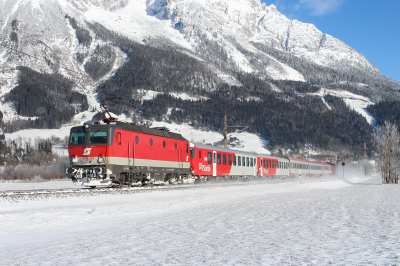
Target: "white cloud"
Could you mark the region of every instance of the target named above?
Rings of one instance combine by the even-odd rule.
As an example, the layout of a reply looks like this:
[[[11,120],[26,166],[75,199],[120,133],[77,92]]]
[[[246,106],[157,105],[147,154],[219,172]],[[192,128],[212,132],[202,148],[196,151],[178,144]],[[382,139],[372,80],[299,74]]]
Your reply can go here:
[[[311,9],[313,10],[312,15],[323,15],[331,12],[334,11],[343,4],[345,0],[299,0],[299,4],[306,7],[306,8]]]

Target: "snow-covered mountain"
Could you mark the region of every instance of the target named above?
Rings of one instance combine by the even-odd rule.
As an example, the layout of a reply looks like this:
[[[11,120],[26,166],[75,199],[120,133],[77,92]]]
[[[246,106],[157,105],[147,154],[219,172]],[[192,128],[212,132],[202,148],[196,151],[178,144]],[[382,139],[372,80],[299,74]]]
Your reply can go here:
[[[218,60],[211,60],[216,51],[204,53],[203,49],[218,49],[227,55],[229,61],[240,71],[259,74],[262,78],[305,81],[304,76],[297,70],[255,47],[256,44],[303,59],[310,63],[344,72],[368,73],[368,75],[380,76],[379,71],[369,63],[367,59],[352,48],[339,40],[320,31],[313,25],[289,19],[279,12],[274,5],[267,6],[258,0],[193,0],[189,1],[175,0],[54,0],[1,0],[2,7],[0,11],[1,41],[0,53],[1,67],[1,95],[7,92],[15,85],[16,75],[15,66],[24,65],[45,73],[59,72],[77,82],[78,90],[91,89],[97,83],[85,72],[84,65],[90,58],[97,46],[103,43],[85,25],[85,21],[97,22],[109,29],[143,44],[154,45],[155,40],[161,40],[161,44],[170,45],[194,57],[214,63],[212,67],[217,66],[219,76],[227,82],[235,83],[232,78],[226,75],[227,67],[218,67]],[[81,44],[74,29],[66,18],[66,14],[76,20],[78,27],[88,30],[91,38],[91,43]],[[124,55],[117,49],[118,58],[114,70],[124,62]],[[77,54],[87,55],[81,63],[77,61]],[[16,49],[33,56],[24,56],[11,49]]]

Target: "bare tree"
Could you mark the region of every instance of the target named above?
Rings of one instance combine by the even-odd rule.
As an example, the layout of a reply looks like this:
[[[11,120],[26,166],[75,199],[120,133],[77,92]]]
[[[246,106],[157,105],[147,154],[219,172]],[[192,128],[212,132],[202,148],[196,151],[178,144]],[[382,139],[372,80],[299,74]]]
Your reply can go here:
[[[379,156],[379,163],[382,176],[382,182],[386,184],[398,183],[400,158],[400,135],[398,129],[396,125],[386,121],[384,125],[380,127],[378,127],[373,135],[373,139],[376,145]]]

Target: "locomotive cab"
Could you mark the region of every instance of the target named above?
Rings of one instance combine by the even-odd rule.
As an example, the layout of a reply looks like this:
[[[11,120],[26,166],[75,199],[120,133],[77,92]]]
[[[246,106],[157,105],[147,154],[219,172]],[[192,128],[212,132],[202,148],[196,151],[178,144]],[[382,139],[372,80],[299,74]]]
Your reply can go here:
[[[67,169],[67,176],[77,183],[79,181],[84,183],[94,178],[98,180],[100,185],[109,185],[110,181],[106,181],[105,179],[110,179],[112,172],[107,167],[107,158],[111,145],[112,147],[115,132],[115,128],[110,125],[90,124],[86,124],[83,126],[75,127],[71,128],[68,147],[69,152],[70,168]]]

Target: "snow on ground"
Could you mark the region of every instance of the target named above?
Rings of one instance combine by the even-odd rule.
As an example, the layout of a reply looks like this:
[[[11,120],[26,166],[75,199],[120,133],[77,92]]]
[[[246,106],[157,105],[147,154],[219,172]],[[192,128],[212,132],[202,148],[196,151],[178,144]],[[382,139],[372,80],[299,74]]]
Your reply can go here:
[[[13,181],[11,182],[0,180],[0,191],[18,190],[51,189],[64,189],[77,188],[81,188],[81,186],[77,185],[74,184],[71,180],[72,179],[63,179],[59,180],[54,180],[46,182],[39,182],[19,181],[21,182]]]
[[[210,98],[202,96],[197,96],[186,94],[188,93],[182,93],[173,92],[169,93],[169,95],[175,98],[184,100],[191,101],[207,100]]]
[[[237,98],[238,101],[243,101],[241,102],[245,101],[248,102],[253,101],[258,102],[262,102],[262,99],[261,99],[257,97],[251,96],[246,96],[248,97]]]
[[[374,103],[369,98],[346,91],[342,90],[333,90],[322,88],[316,93],[309,93],[309,95],[313,95],[320,96],[323,100],[326,105],[326,103],[323,97],[328,94],[335,96],[343,99],[347,106],[348,106],[358,113],[365,117],[368,123],[374,128],[375,128],[377,124],[376,119],[372,115],[367,109],[367,105],[373,105]]]
[[[304,97],[304,94],[301,93],[296,90],[295,89],[295,93],[297,96]]]
[[[117,265],[167,265],[171,264],[186,265],[248,265],[252,264],[273,265],[325,265],[329,264],[342,265],[400,265],[400,245],[398,239],[400,231],[399,215],[400,211],[398,185],[381,185],[379,176],[362,177],[354,175],[341,179],[337,177],[303,178],[302,184],[295,178],[282,181],[250,182],[227,185],[216,184],[185,190],[153,191],[145,193],[40,199],[9,204],[6,199],[0,199],[0,252],[2,265]],[[359,179],[356,183],[346,181],[353,178]]]
[[[0,102],[0,110],[3,114],[3,121],[5,122],[9,122],[15,120],[26,120],[30,119],[35,120],[38,118],[36,117],[26,117],[18,115],[16,111],[15,105],[13,102],[9,102],[3,103],[5,102]]]
[[[152,100],[157,97],[158,94],[162,94],[164,93],[150,90],[138,89],[137,92],[140,96],[140,98],[142,101],[147,100]]]

